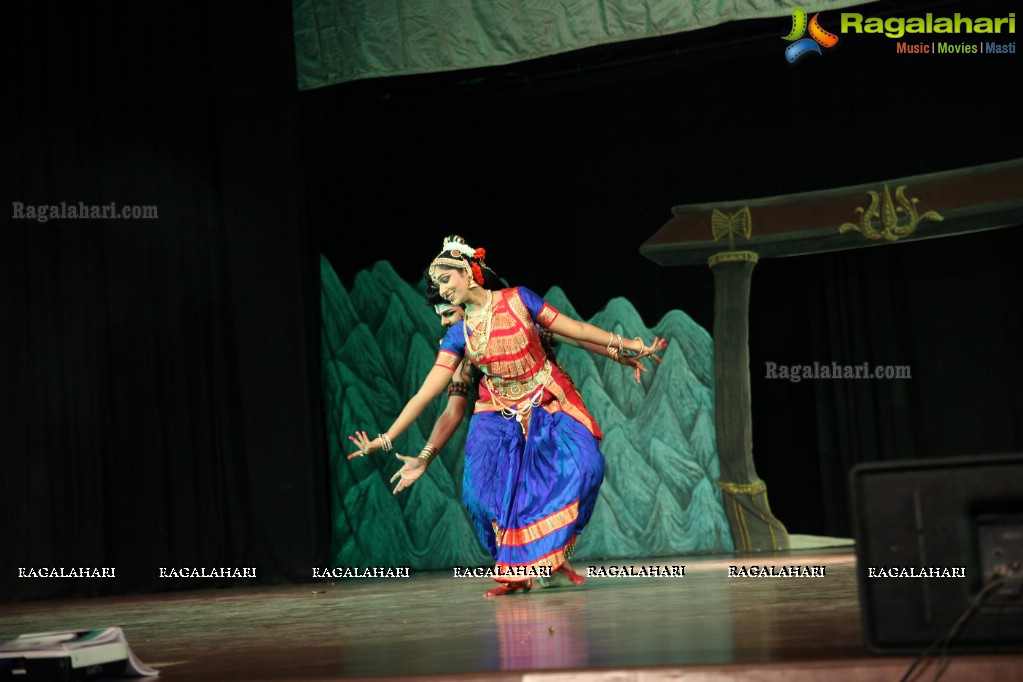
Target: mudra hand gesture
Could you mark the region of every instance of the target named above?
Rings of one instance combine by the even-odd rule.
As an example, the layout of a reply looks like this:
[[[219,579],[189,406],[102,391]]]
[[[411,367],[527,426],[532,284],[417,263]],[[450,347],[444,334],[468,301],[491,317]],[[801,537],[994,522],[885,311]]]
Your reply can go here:
[[[420,478],[427,468],[427,464],[422,457],[413,457],[402,455],[395,453],[395,457],[403,462],[403,466],[391,477],[390,482],[393,483],[398,479],[398,482],[392,492],[396,494],[407,488]]]
[[[378,449],[384,447],[381,437],[370,439],[365,431],[356,431],[354,436],[349,436],[348,439],[354,443],[359,449],[346,456],[348,460],[358,457],[365,456]]]
[[[640,350],[621,350],[614,348],[612,343],[608,347],[608,355],[620,364],[633,368],[636,382],[641,384],[641,373],[649,370],[639,361],[643,358],[650,357],[659,364],[664,360],[656,354],[665,348],[667,344],[666,340],[655,336],[650,346],[646,346],[638,336],[636,340],[641,344]]]

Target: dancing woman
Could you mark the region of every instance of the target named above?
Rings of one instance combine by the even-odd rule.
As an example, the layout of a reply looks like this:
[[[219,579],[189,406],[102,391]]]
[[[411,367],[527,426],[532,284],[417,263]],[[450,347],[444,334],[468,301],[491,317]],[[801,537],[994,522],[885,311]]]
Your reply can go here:
[[[460,424],[470,403],[474,405],[479,393],[475,388],[483,378],[483,373],[475,366],[464,360],[454,372],[447,388],[448,399],[429,436],[427,443],[433,446],[431,453],[440,453]],[[464,318],[464,306],[452,304],[443,298],[428,271],[424,271],[427,304],[433,309],[445,329],[449,329]],[[391,477],[390,482],[396,484],[392,493],[396,494],[409,487],[424,474],[428,464],[425,460],[415,457],[407,457],[396,453],[396,457],[403,461],[404,465]],[[584,348],[597,355],[606,356],[605,348],[554,335],[547,329],[537,328],[549,362],[557,364],[554,348],[558,343]],[[483,263],[481,269],[484,279],[484,286],[489,289],[498,289],[503,282]],[[638,383],[640,374],[648,370],[637,358],[625,357],[620,361],[635,370]],[[654,361],[661,362],[659,357],[653,356]]]
[[[481,543],[494,556],[498,587],[486,592],[487,597],[530,589],[532,576],[560,572],[579,585],[584,581],[568,565],[577,537],[591,517],[605,468],[598,444],[602,434],[568,375],[545,354],[538,327],[591,348],[600,348],[612,359],[632,367],[638,381],[642,370],[637,361],[661,350],[665,343],[656,337],[649,347],[640,338],[628,339],[563,315],[526,287],[499,289],[487,287],[483,249],[472,250],[460,237],[448,237],[440,254],[431,262],[429,272],[445,301],[464,307],[465,317],[447,331],[435,364],[420,387],[387,431],[372,439],[359,430],[351,440],[360,448],[349,457],[363,456],[376,449],[393,450],[392,443],[445,388],[464,358],[484,373],[466,441],[463,498]],[[398,457],[408,466],[425,468],[438,449],[429,442],[417,458]]]

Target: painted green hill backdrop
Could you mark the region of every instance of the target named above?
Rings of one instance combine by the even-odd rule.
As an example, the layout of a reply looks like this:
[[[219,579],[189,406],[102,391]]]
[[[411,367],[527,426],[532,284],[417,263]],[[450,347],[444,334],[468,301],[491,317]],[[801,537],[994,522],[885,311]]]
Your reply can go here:
[[[394,457],[378,452],[369,457],[346,460],[354,446],[346,438],[357,429],[375,434],[389,426],[432,367],[443,330],[431,307],[426,305],[421,288],[403,281],[386,261],[356,275],[351,293],[345,290],[328,260],[321,256],[323,339],[322,371],[331,466],[332,566],[408,566],[422,570],[489,565],[491,560],[478,543],[460,499],[467,419],[425,474],[407,493],[393,496],[388,480],[400,466]],[[710,334],[679,309],[670,312],[653,328],[647,328],[627,299],[615,298],[589,322],[602,328],[649,341],[657,334],[670,340],[661,365],[651,362],[640,386],[625,367],[572,346],[558,345],[558,357],[575,381],[605,435],[601,448],[606,460],[606,474],[593,517],[577,545],[576,558],[637,558],[732,550],[733,546],[718,487],[719,468],[714,431],[713,348]],[[446,402],[446,395],[439,398],[394,444],[401,454],[418,454]],[[559,287],[544,293],[545,299],[564,313],[579,318]]]

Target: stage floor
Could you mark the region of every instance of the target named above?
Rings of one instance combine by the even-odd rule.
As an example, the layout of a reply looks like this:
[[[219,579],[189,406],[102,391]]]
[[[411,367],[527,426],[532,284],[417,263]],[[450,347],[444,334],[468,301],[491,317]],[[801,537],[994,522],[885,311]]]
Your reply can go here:
[[[529,593],[486,599],[481,594],[495,583],[487,578],[455,578],[452,572],[415,572],[409,579],[351,579],[275,587],[207,590],[156,595],[16,603],[0,606],[0,641],[32,631],[121,626],[139,659],[158,670],[163,681],[262,680],[441,679],[543,682],[690,680],[899,680],[912,663],[912,656],[874,656],[862,645],[853,548],[822,548],[740,558],[729,556],[572,563],[582,573],[588,565],[607,568],[625,565],[685,566],[684,577],[591,577],[585,586],[534,589]],[[941,680],[1023,680],[1023,658],[1007,656],[958,656],[951,657]],[[826,566],[823,577],[789,578],[729,577],[729,566]],[[934,661],[917,668],[911,680],[931,680],[937,667]]]

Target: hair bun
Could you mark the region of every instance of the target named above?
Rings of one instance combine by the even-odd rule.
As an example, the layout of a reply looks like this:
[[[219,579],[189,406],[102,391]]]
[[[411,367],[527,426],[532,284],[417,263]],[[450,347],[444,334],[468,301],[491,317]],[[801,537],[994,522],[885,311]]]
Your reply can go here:
[[[475,252],[460,235],[451,235],[445,238],[441,251],[441,254],[448,253],[453,257],[473,257]]]

